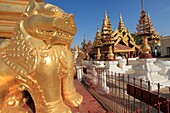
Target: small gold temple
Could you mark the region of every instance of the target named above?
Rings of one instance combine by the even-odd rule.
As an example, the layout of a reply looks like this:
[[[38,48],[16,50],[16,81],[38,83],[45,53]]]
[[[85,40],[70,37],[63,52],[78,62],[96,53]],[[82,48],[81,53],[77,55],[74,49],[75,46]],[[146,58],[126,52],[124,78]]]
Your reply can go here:
[[[97,54],[97,50],[99,47],[102,55],[103,56],[104,56],[102,60],[108,60],[112,57],[109,58],[108,56],[110,49],[108,48],[111,48],[114,55],[114,57],[118,55],[125,56],[123,55],[128,54],[128,57],[135,57],[140,48],[138,45],[136,45],[134,38],[133,38],[128,30],[128,29],[125,28],[122,18],[122,15],[120,15],[120,18],[118,28],[114,31],[113,32],[112,28],[109,16],[108,16],[106,11],[105,10],[104,17],[102,27],[100,33],[100,29],[98,26],[96,36],[93,43],[93,47],[91,52],[90,53],[90,57],[95,59],[95,55]]]

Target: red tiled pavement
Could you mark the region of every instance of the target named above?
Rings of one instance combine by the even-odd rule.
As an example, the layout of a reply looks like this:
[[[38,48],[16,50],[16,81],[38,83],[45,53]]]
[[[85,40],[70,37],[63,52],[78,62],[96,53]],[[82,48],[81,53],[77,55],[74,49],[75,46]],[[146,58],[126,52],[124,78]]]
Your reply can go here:
[[[80,81],[76,80],[75,79],[75,83],[76,91],[79,92],[82,96],[83,94],[83,101],[81,105],[77,108],[71,108],[73,113],[106,113],[106,111],[96,100],[86,89],[81,83]]]

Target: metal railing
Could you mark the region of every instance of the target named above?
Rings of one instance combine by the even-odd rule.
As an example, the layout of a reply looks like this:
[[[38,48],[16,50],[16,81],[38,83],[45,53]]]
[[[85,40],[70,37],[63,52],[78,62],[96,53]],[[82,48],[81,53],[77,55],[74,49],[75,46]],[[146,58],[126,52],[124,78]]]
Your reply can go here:
[[[170,103],[169,105],[170,99],[170,87],[167,87],[161,88],[161,85],[158,83],[150,83],[150,81],[145,81],[141,79],[138,79],[134,77],[130,77],[130,75],[127,75],[114,73],[107,71],[105,77],[106,75],[106,84],[108,88],[109,86],[109,93],[105,94],[100,94],[95,90],[94,85],[92,89],[91,87],[90,89],[92,93],[93,94],[108,107],[115,113],[159,113],[163,112],[165,113],[169,113],[170,109]],[[101,69],[98,72],[98,76],[101,76],[102,72],[107,70]],[[152,86],[157,87],[157,90],[151,91],[150,89]]]

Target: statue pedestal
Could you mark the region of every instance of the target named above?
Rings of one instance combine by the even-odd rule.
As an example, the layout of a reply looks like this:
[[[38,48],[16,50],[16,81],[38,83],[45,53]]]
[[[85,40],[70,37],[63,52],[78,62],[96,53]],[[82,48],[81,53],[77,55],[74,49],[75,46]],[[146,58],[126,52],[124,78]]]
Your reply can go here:
[[[76,80],[75,79],[75,83],[74,81],[75,85],[76,91],[82,95],[83,96],[83,100],[82,104],[78,107],[77,108],[75,107],[71,107],[72,112],[75,113],[106,113],[106,111],[98,102],[86,89],[81,83],[80,81]]]
[[[168,77],[164,75],[162,75],[158,73],[161,69],[162,68],[160,68],[156,65],[154,63],[156,60],[156,58],[151,58],[149,59],[139,59],[137,60],[138,62],[139,63],[132,68],[136,71],[134,73],[129,76],[131,77],[135,77],[137,79],[141,79],[145,81],[150,81],[151,85],[151,88],[149,89],[153,90],[157,89],[157,85],[153,83],[161,83],[159,84],[164,85],[164,83],[169,82],[168,79]],[[144,88],[145,88],[149,87],[146,85],[148,84],[143,82],[143,84],[142,84]],[[138,84],[140,84],[139,80],[135,82],[137,83],[136,84],[140,85]],[[132,81],[131,81],[132,83],[134,82]]]

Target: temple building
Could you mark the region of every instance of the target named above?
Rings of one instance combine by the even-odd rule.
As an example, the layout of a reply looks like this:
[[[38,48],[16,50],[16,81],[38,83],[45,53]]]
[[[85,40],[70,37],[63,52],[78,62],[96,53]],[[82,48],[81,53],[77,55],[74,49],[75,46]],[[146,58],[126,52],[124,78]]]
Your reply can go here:
[[[155,30],[151,21],[149,13],[146,13],[145,9],[144,11],[144,5],[143,0],[141,0],[142,6],[142,10],[140,15],[140,19],[137,21],[140,23],[138,23],[136,28],[137,32],[135,37],[136,43],[140,45],[142,44],[142,39],[141,35],[145,34],[146,36],[147,34],[148,43],[151,48],[151,52],[153,56],[160,56],[161,54],[161,50],[160,48],[161,44],[160,39],[161,37],[156,30]]]
[[[100,32],[100,28],[98,26],[96,36],[93,43],[93,47],[91,52],[90,53],[90,57],[96,59],[97,59],[97,55],[100,50],[101,57],[100,60],[108,60],[108,54],[111,50],[113,52],[114,56],[114,60],[115,58],[115,57],[120,56],[134,57],[136,56],[138,51],[139,51],[139,46],[137,46],[134,39],[131,35],[129,31],[126,29],[122,20],[122,16],[120,14],[120,19],[119,24],[117,29],[113,31],[112,28],[111,24],[110,19],[108,16],[106,10],[105,12],[102,27]]]

